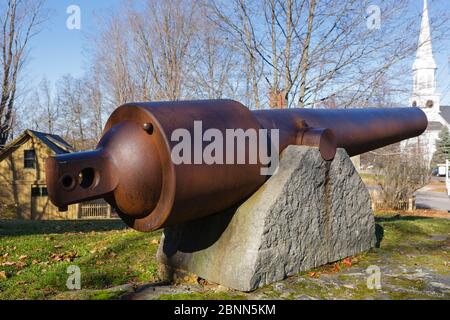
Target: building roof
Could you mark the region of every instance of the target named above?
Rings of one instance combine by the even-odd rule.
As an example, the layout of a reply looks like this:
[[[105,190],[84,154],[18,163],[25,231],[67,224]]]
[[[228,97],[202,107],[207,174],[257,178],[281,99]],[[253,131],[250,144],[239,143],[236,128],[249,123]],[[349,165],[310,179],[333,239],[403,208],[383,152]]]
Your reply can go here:
[[[20,147],[22,144],[26,143],[29,139],[33,137],[39,140],[44,144],[56,154],[61,154],[70,153],[75,151],[73,147],[63,139],[60,136],[41,132],[30,130],[25,130],[21,135],[5,147],[0,153],[0,162],[4,159],[10,154]]]
[[[56,153],[54,154],[59,154],[70,153],[75,151],[73,147],[62,138],[58,135],[56,135],[29,130],[26,131],[28,131],[33,135],[40,140],[45,144],[53,151]]]
[[[435,130],[439,131],[442,130],[444,126],[439,122],[435,121],[431,121],[433,122],[429,122],[427,129],[428,130],[437,131]]]
[[[450,124],[450,106],[440,106],[440,114],[445,121],[449,124]]]

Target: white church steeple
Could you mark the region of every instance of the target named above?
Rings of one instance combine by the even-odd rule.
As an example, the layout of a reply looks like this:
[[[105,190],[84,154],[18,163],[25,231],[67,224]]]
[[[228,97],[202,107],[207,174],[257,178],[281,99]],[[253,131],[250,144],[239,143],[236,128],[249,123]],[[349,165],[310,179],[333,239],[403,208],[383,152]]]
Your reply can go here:
[[[424,108],[430,121],[439,116],[440,101],[440,97],[436,92],[436,74],[437,66],[433,56],[432,43],[429,19],[428,6],[427,0],[424,0],[424,5],[422,17],[421,27],[417,50],[416,59],[413,65],[413,79],[414,77],[413,94],[411,100],[411,105]]]
[[[424,0],[424,2],[420,32],[416,57],[413,67],[413,75],[414,83],[412,96],[410,100],[410,105],[422,108],[428,119],[429,125],[426,131],[419,137],[405,141],[402,145],[402,150],[409,152],[410,149],[418,151],[422,154],[429,165],[436,150],[436,142],[440,132],[443,127],[450,128],[449,124],[444,118],[441,113],[440,96],[437,92],[436,74],[437,66],[433,54],[428,5],[428,1]]]

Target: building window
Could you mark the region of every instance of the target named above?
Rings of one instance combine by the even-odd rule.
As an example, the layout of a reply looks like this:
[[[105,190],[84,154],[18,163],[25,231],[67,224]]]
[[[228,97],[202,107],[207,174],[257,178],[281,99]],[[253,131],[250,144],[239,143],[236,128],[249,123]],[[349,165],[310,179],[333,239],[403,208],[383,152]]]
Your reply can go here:
[[[25,150],[24,153],[24,168],[33,169],[37,168],[36,167],[36,157],[35,150]]]
[[[46,197],[48,196],[48,192],[47,187],[32,187],[32,191],[31,193],[32,197]]]

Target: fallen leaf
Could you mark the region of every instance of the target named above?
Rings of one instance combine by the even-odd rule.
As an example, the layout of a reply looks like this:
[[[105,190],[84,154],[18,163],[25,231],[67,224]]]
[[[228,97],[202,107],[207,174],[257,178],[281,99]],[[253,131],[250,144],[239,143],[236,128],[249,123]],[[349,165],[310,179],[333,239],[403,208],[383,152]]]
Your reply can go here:
[[[151,244],[156,245],[160,244],[159,243],[159,240],[157,239],[153,239],[151,242]]]
[[[6,272],[4,271],[0,271],[0,280],[6,280],[7,278]]]
[[[15,274],[18,276],[22,274],[24,272],[20,271],[19,271]]]
[[[63,256],[58,254],[52,254],[51,259],[56,262],[62,261],[63,260]]]
[[[15,266],[16,264],[16,262],[5,262],[1,264],[0,265],[1,266],[7,266],[5,267],[11,266]]]
[[[34,265],[38,264],[41,262],[39,260],[35,259],[32,261],[33,266]]]
[[[27,255],[23,255],[19,257],[19,260],[23,261],[24,260],[28,258],[28,256]]]
[[[55,249],[59,249],[63,247],[63,245],[55,245],[54,247]]]
[[[333,267],[332,272],[339,272],[340,271],[340,267],[338,263],[335,263]]]
[[[313,278],[317,278],[320,276],[315,272],[309,272],[308,275]]]
[[[353,264],[351,259],[349,258],[347,258],[343,260],[342,263],[347,266],[349,267],[353,266],[351,265]]]
[[[63,261],[71,262],[76,258],[77,254],[78,253],[72,252],[65,252],[67,253],[59,254],[52,254],[50,258],[52,260],[56,262]]]
[[[3,258],[7,258],[9,255],[9,253],[5,253],[3,256]]]
[[[17,268],[22,269],[26,266],[26,264],[22,262],[17,263]]]

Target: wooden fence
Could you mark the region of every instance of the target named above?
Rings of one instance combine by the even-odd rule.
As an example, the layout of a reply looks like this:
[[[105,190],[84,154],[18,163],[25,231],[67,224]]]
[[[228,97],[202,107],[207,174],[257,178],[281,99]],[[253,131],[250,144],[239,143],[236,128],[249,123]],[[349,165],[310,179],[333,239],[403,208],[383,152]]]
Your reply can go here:
[[[372,209],[375,210],[393,210],[408,211],[412,211],[416,209],[416,200],[414,195],[413,197],[406,200],[402,200],[397,203],[393,205],[386,205],[386,204],[380,197],[379,193],[377,192],[371,191],[370,193],[372,204]]]
[[[112,207],[103,200],[95,200],[93,201],[86,202],[79,204],[79,211],[78,215],[79,219],[93,220],[98,219],[108,219],[115,218],[112,215]]]

